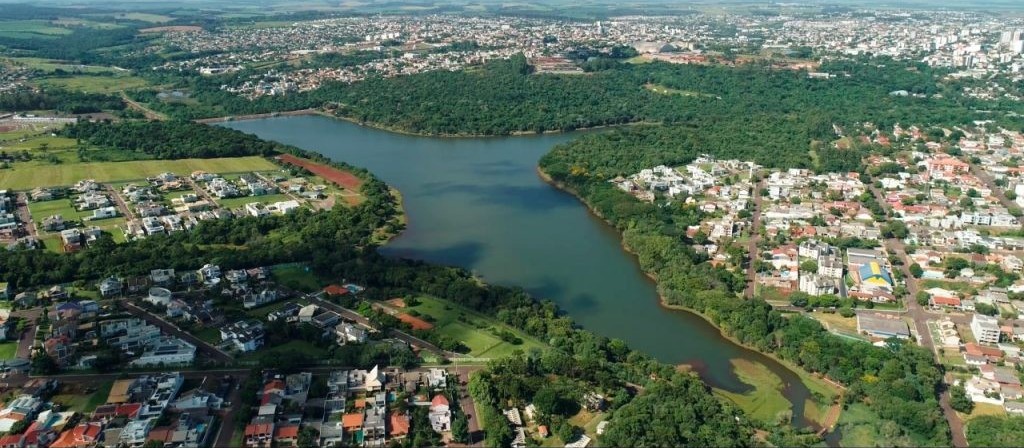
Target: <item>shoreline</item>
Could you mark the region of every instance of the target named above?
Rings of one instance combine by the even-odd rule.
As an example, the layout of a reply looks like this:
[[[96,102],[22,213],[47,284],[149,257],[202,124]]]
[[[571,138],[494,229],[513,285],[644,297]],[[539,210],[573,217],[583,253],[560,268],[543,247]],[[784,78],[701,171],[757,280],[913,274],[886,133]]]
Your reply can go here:
[[[845,388],[831,380],[824,378],[819,378],[790,362],[780,358],[773,353],[766,353],[743,343],[731,335],[725,333],[723,329],[712,321],[709,316],[697,310],[681,305],[676,305],[668,303],[663,293],[658,289],[658,303],[660,307],[666,310],[685,312],[699,317],[717,330],[720,336],[738,346],[764,356],[776,362],[783,367],[791,371],[803,381],[805,376],[810,379],[816,379],[824,383],[829,387],[838,389],[837,394],[841,396]],[[539,177],[548,184],[577,198],[588,210],[594,216],[599,218],[620,234],[620,247],[635,259],[637,255],[625,242],[617,228],[585,200],[580,194],[563,183],[555,181],[538,164],[536,171]],[[641,268],[641,272],[649,279],[654,282],[657,290],[658,280],[656,275]],[[809,384],[803,384],[807,389],[813,392]],[[821,426],[823,422],[815,422]],[[684,363],[679,366],[689,366]],[[815,428],[821,430],[827,428]]]
[[[507,134],[476,134],[470,133],[448,134],[440,134],[417,132],[373,122],[361,122],[351,117],[334,114],[322,109],[312,108],[299,110],[230,116],[213,117],[193,120],[195,123],[210,124],[294,116],[321,116],[348,122],[358,126],[408,136],[447,139],[477,138],[492,138],[565,134],[583,131],[593,131],[627,126],[658,125],[662,123],[641,121],[616,124],[604,125],[576,128],[570,131],[556,130],[546,130],[540,133],[531,131],[513,131]]]

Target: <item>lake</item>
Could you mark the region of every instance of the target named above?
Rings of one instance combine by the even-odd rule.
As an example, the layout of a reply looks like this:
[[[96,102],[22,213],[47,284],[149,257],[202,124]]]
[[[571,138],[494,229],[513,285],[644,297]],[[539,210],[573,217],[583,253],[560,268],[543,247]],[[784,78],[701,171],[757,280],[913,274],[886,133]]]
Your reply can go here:
[[[751,388],[737,378],[730,360],[743,359],[764,364],[787,384],[785,394],[793,403],[794,425],[807,425],[803,415],[804,401],[811,395],[795,373],[760,353],[742,347],[723,337],[717,328],[692,313],[661,308],[654,284],[640,271],[636,258],[622,250],[618,232],[590,213],[576,198],[547,184],[537,176],[537,160],[556,145],[574,138],[572,134],[483,138],[428,138],[387,132],[321,116],[296,116],[223,123],[224,126],[327,155],[332,159],[367,168],[384,181],[402,192],[409,228],[382,249],[384,254],[464,267],[490,283],[523,287],[536,297],[554,301],[578,323],[596,334],[620,339],[666,363],[691,365],[711,386],[740,393]]]

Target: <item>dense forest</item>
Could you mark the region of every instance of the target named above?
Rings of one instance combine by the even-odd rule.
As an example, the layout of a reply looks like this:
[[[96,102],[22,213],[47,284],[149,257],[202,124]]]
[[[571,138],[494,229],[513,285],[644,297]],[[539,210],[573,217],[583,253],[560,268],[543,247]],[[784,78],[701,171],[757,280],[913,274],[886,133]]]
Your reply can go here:
[[[54,110],[60,113],[69,114],[78,114],[95,113],[110,110],[123,110],[125,106],[121,98],[111,95],[73,91],[57,89],[35,91],[27,90],[5,93],[0,96],[0,110],[17,112],[39,110]]]
[[[804,71],[781,70],[754,63],[738,67],[621,63],[601,64],[600,70],[586,75],[537,74],[521,55],[459,72],[437,71],[390,79],[373,78],[353,84],[329,83],[314,91],[250,100],[220,89],[246,80],[248,73],[211,77],[190,76],[179,80],[178,88],[189,90],[200,106],[159,102],[151,94],[139,93],[136,98],[170,115],[186,118],[261,113],[317,107],[334,108],[338,114],[357,121],[424,134],[480,134],[489,135],[574,129],[628,123],[649,122],[700,130],[706,144],[724,147],[738,144],[766,151],[807,151],[807,141],[834,139],[832,123],[845,127],[868,121],[885,129],[898,122],[933,126],[963,123],[981,116],[973,110],[987,108],[962,97],[953,85],[936,82],[939,73],[926,66],[883,59],[867,62],[828,61],[819,70],[840,74],[832,79],[809,79]],[[897,89],[920,94],[925,97],[889,95]],[[1004,123],[1019,129],[1021,121]]]
[[[644,137],[668,131],[630,129],[603,135],[590,135],[558,147],[541,159],[541,168],[556,181],[577,193],[598,213],[621,231],[625,245],[637,254],[641,267],[657,277],[659,291],[668,303],[695,310],[707,316],[719,327],[743,343],[764,352],[773,353],[812,372],[818,372],[847,385],[846,402],[864,402],[881,418],[936,444],[948,444],[949,430],[939,408],[936,395],[941,383],[941,374],[929,352],[908,344],[893,343],[884,348],[849,341],[829,333],[816,321],[801,317],[784,318],[763,300],[741,300],[737,298],[744,285],[742,278],[722,268],[714,268],[690,248],[690,243],[681,230],[700,221],[692,206],[676,204],[663,206],[641,202],[612,186],[606,181],[617,174],[636,172],[639,168],[663,164],[675,165],[689,161],[701,152],[708,152],[725,158],[744,155],[741,148],[716,152],[681,140],[676,145],[654,144],[645,141]],[[772,153],[754,154],[754,159],[769,165]],[[615,417],[611,428],[620,420]]]
[[[242,132],[216,126],[208,126],[187,121],[122,121],[117,123],[99,122],[82,122],[66,127],[60,131],[62,136],[76,139],[81,142],[107,149],[115,149],[138,152],[160,159],[201,158],[232,157],[256,155],[266,156],[289,150],[285,146],[278,143],[263,140]]]

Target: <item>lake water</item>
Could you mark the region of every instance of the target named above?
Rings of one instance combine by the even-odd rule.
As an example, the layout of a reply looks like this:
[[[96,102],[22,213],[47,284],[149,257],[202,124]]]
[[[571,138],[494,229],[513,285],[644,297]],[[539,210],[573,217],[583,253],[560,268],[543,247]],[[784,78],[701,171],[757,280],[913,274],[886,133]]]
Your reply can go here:
[[[749,386],[739,381],[729,360],[745,359],[764,364],[788,385],[785,392],[793,403],[794,425],[804,426],[803,409],[809,392],[794,373],[762,354],[737,345],[723,337],[716,328],[692,313],[662,309],[654,285],[640,270],[634,257],[621,249],[619,235],[572,196],[543,182],[536,173],[537,160],[554,146],[572,139],[572,134],[484,138],[432,138],[394,134],[320,116],[299,116],[224,123],[228,127],[323,154],[330,158],[366,168],[401,191],[409,221],[408,229],[382,249],[385,254],[463,267],[491,283],[523,287],[536,297],[553,300],[583,327],[605,337],[618,338],[666,363],[692,365],[709,385],[731,391],[747,391]]]

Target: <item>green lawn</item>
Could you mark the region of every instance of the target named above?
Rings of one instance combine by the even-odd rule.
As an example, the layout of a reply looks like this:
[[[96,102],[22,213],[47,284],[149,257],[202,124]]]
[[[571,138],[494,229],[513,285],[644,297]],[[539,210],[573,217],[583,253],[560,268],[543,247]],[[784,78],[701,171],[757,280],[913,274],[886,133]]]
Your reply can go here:
[[[312,359],[325,359],[328,353],[324,349],[317,347],[306,341],[302,340],[293,340],[284,344],[270,348],[244,354],[238,359],[247,360],[258,360],[267,357],[274,357],[286,353],[302,353]]]
[[[321,289],[321,283],[317,276],[309,270],[306,266],[298,265],[289,265],[291,266],[275,267],[272,271],[272,277],[274,281],[280,284],[293,289],[305,292],[312,292]]]
[[[926,440],[919,436],[907,432],[896,424],[892,422],[883,421],[864,404],[857,403],[849,405],[843,412],[839,420],[838,428],[842,431],[841,446],[923,446]]]
[[[65,221],[82,221],[83,216],[84,217],[93,215],[91,211],[78,211],[74,208],[72,200],[67,198],[62,198],[49,201],[29,203],[29,210],[33,219],[41,226],[43,220],[50,216],[59,214],[63,217]]]
[[[205,327],[200,330],[191,332],[191,334],[204,341],[205,342],[215,345],[219,344],[221,341],[219,329],[211,327]]]
[[[99,406],[105,403],[108,396],[113,385],[113,381],[108,381],[97,387],[94,392],[90,393],[78,390],[76,385],[74,390],[66,390],[62,389],[60,393],[54,396],[51,401],[64,405],[67,409],[85,414],[90,414]],[[70,386],[64,386],[65,388]]]
[[[111,76],[88,75],[82,76],[46,78],[38,80],[37,84],[42,87],[58,87],[70,90],[76,90],[91,93],[112,93],[144,87],[149,85],[145,79],[138,77],[125,75]]]
[[[247,172],[272,169],[277,166],[265,158],[255,156],[246,157],[201,159],[152,160],[113,162],[68,163],[57,165],[48,165],[44,168],[29,163],[17,164],[11,169],[0,170],[0,185],[13,190],[28,190],[36,187],[49,186],[67,186],[84,179],[93,179],[99,182],[109,182],[142,179],[168,171],[183,175],[199,170],[215,173]]]
[[[742,394],[715,389],[714,394],[730,401],[743,410],[751,417],[772,426],[784,420],[788,423],[791,413],[792,405],[782,393],[784,386],[781,378],[773,373],[765,365],[741,359],[734,359],[731,361],[737,375],[741,381],[752,386],[754,390]]]
[[[8,342],[0,344],[0,360],[6,360],[13,359],[16,355],[17,350],[18,346],[18,342]]]
[[[497,358],[509,355],[518,350],[527,351],[533,348],[543,349],[545,345],[540,341],[516,329],[498,322],[492,318],[444,300],[430,297],[419,297],[420,304],[410,308],[423,315],[434,317],[435,331],[461,341],[470,349],[470,357],[480,357]],[[498,329],[509,331],[524,341],[517,345],[501,340],[494,332]]]
[[[246,204],[255,203],[267,204],[291,200],[291,198],[284,194],[269,194],[271,195],[253,196],[248,196],[224,199],[219,199],[218,204],[223,208],[233,209],[245,206]]]

